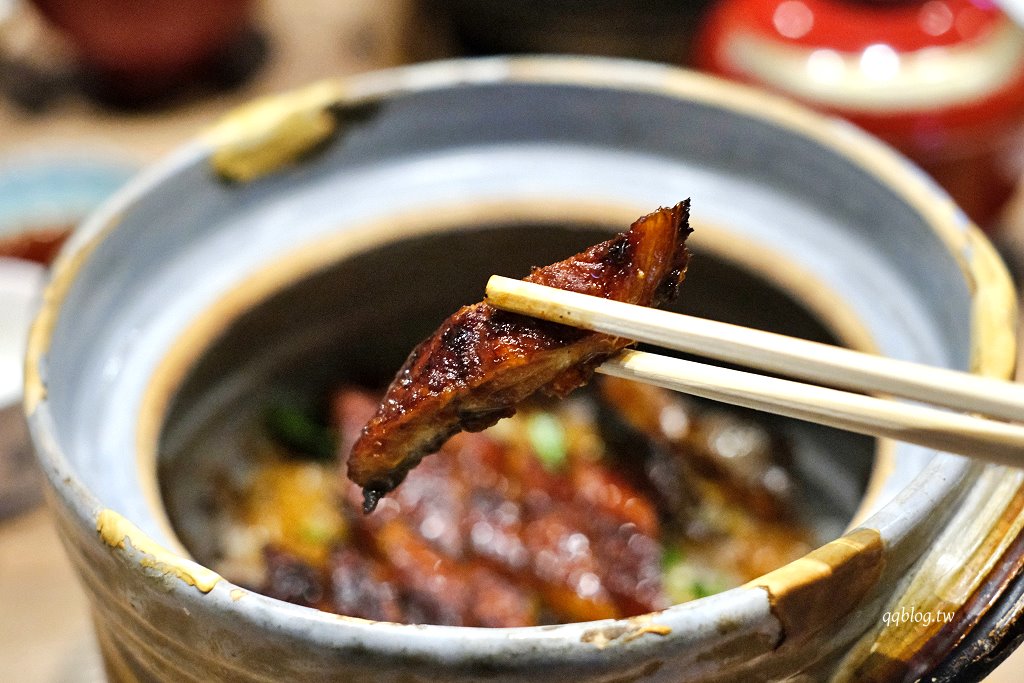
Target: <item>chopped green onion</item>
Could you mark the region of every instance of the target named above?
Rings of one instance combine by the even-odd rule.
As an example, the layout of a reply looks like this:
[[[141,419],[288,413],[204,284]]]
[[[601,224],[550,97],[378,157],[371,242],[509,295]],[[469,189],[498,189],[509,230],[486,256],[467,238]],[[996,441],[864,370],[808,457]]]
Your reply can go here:
[[[336,439],[333,431],[312,418],[307,411],[290,402],[281,401],[271,406],[266,413],[266,425],[272,437],[283,446],[296,452],[318,460],[327,460],[335,457]]]
[[[720,592],[720,590],[712,587],[701,580],[695,580],[691,587],[691,591],[695,599],[706,597],[714,594]]]
[[[675,546],[670,546],[663,549],[661,561],[661,565],[663,572],[668,572],[681,563],[684,559],[685,555],[681,547]]]
[[[526,424],[526,431],[532,448],[545,468],[551,471],[558,471],[564,467],[567,456],[567,438],[562,424],[557,418],[547,412],[538,412],[528,417]]]
[[[688,562],[682,549],[671,545],[663,551],[662,562],[664,587],[667,594],[676,603],[681,603],[715,594],[726,590],[729,586],[729,581],[726,576],[710,568]]]

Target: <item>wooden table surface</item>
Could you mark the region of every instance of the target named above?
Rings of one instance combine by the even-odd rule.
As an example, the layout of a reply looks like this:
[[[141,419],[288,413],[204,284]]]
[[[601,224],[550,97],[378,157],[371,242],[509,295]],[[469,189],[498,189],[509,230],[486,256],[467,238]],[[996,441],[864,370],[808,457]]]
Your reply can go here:
[[[274,56],[256,78],[239,92],[208,97],[156,112],[131,115],[112,113],[82,101],[70,101],[43,115],[28,115],[0,101],[0,155],[26,148],[79,146],[106,147],[145,163],[157,158],[215,120],[234,105],[258,95],[275,92],[323,78],[344,75],[445,54],[444,36],[423,23],[412,0],[308,0],[296,3],[279,0],[265,0],[259,5],[260,25],[268,30]],[[40,507],[13,518],[0,521],[0,681],[16,683],[91,683],[105,680],[91,626],[87,601],[65,556],[46,511]],[[0,24],[0,36],[17,50],[33,43],[43,30],[35,16],[22,9],[16,19],[15,30],[4,35],[5,27]],[[989,678],[989,683],[1008,683],[1024,680],[1024,647]],[[1007,243],[1024,259],[1024,219],[1013,223],[1005,234]]]

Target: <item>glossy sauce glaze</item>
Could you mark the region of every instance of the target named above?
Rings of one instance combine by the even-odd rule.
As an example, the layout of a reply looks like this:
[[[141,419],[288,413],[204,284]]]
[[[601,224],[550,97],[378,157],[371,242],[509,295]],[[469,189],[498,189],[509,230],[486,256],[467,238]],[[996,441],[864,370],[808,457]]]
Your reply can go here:
[[[308,426],[281,433],[279,424],[261,438],[255,477],[228,493],[230,516],[220,521],[222,556],[215,566],[227,577],[273,597],[345,615],[387,621],[493,627],[532,625],[632,616],[730,588],[806,553],[815,539],[797,518],[783,444],[759,426],[729,414],[698,410],[679,395],[603,377],[596,390],[563,401],[529,402],[514,416],[482,432],[457,434],[418,466],[372,515],[363,515],[361,488],[336,474],[344,458],[321,459],[294,437],[316,432]],[[337,454],[345,454],[378,404],[378,395],[347,385],[330,398],[329,429]]]
[[[539,391],[560,398],[588,381],[597,365],[632,341],[584,331],[497,310],[485,302],[463,307],[444,321],[434,333],[415,348],[397,374],[380,405],[353,446],[348,464],[348,476],[364,489],[364,507],[371,512],[381,497],[396,487],[419,461],[459,431],[479,431],[514,413],[518,402]],[[637,220],[628,231],[557,263],[534,269],[526,281],[640,305],[657,306],[674,297],[684,276],[689,255],[684,243],[691,230],[688,226],[689,200],[668,209],[660,209]]]

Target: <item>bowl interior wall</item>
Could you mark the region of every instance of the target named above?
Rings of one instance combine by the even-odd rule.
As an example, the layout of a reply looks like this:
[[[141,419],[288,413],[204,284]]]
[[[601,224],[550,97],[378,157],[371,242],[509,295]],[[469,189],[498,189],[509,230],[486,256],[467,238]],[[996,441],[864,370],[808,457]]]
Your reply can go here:
[[[198,561],[208,561],[217,554],[217,542],[209,530],[209,515],[218,507],[217,483],[226,471],[242,472],[251,462],[246,436],[272,396],[288,393],[314,405],[341,381],[384,387],[414,345],[430,333],[451,312],[482,297],[482,285],[492,273],[521,277],[533,266],[556,261],[608,236],[610,230],[600,225],[495,225],[436,233],[384,243],[313,274],[281,290],[240,316],[201,356],[174,397],[161,434],[158,469],[163,498],[176,532]],[[823,541],[838,535],[853,516],[870,475],[874,451],[874,439],[756,413],[748,413],[789,439],[794,451],[793,469],[801,490],[801,513]],[[763,278],[708,254],[697,252],[674,310],[820,341],[836,341],[806,309]]]

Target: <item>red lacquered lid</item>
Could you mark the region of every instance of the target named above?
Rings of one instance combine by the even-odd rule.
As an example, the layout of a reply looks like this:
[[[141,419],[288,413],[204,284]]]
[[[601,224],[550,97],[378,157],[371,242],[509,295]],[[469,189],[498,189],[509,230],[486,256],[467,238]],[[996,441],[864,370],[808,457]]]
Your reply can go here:
[[[927,145],[929,136],[945,139],[960,138],[966,144],[982,144],[1000,129],[1017,123],[1024,114],[1024,32],[1004,16],[992,3],[981,0],[931,0],[911,2],[841,2],[837,0],[725,0],[714,8],[697,43],[696,63],[707,70],[788,94],[816,108],[846,116],[866,128],[898,144],[902,136],[914,136]]]

